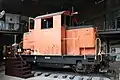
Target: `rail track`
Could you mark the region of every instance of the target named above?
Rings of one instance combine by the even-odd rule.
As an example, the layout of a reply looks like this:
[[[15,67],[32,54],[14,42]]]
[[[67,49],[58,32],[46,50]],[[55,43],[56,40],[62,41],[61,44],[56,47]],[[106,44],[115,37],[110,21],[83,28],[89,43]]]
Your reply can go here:
[[[79,73],[73,72],[75,71],[68,68],[61,69],[49,68],[38,68],[40,69],[35,69],[31,72],[33,72],[35,77],[38,76],[44,77],[51,78],[59,80],[65,79],[63,80],[118,80],[114,78],[114,76],[107,75],[106,73]]]

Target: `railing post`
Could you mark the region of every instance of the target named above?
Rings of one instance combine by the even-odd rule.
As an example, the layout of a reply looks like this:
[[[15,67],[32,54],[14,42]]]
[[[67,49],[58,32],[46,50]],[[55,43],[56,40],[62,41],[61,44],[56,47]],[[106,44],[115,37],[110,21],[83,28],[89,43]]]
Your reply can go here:
[[[120,69],[119,67],[118,78],[120,80]]]
[[[14,35],[14,43],[16,43],[16,41],[17,35]]]

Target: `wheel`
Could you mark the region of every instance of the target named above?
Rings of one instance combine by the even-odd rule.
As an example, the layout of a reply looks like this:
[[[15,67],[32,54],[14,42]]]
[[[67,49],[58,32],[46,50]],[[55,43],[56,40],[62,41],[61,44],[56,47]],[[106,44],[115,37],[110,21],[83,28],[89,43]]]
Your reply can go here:
[[[80,62],[77,62],[76,68],[78,69],[82,69],[83,67],[82,62],[78,61]]]
[[[83,67],[83,65],[81,61],[78,61],[75,67],[76,72],[84,72]]]

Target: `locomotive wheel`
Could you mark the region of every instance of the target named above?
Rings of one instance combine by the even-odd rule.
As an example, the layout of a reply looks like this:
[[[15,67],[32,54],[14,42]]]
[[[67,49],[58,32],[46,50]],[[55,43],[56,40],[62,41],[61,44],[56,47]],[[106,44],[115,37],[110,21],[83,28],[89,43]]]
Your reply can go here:
[[[83,70],[83,66],[82,62],[78,61],[75,67],[76,72],[85,72]]]
[[[82,67],[79,63],[79,66],[76,66],[76,71],[79,72],[89,73],[94,72],[94,65],[82,65]]]
[[[83,66],[81,62],[77,62],[76,68],[78,69],[82,69],[83,67]]]

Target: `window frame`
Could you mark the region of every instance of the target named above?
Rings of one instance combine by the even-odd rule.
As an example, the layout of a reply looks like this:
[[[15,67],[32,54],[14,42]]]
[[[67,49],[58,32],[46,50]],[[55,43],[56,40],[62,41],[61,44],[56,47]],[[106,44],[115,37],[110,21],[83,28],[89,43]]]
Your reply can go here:
[[[47,18],[41,18],[41,31],[42,29],[50,29],[53,28],[53,22],[54,22],[53,16],[50,17],[47,17]],[[47,19],[50,19],[51,18],[52,19],[52,21],[50,21],[51,22],[51,26],[48,25],[49,24],[49,20],[47,20]],[[44,21],[46,19],[47,22],[48,22],[48,24],[46,22],[44,23]],[[46,26],[47,25],[47,26]]]
[[[61,26],[63,26],[67,27],[71,26],[72,22],[71,24],[71,16],[67,14],[61,14]],[[69,22],[69,26],[67,23],[66,17],[69,16],[70,18],[68,22]],[[62,20],[63,20],[63,21],[62,22]]]
[[[29,29],[31,30],[35,29],[35,20],[31,18],[29,18]],[[33,20],[33,25],[31,29],[31,26],[31,20]]]
[[[67,27],[78,26],[79,24],[78,22],[77,25],[74,21],[74,19],[76,16],[68,14],[62,14],[61,16],[61,26]],[[69,17],[69,21],[68,22],[66,18]],[[62,20],[64,20],[64,23],[62,23],[63,21]],[[64,18],[62,17],[63,15],[64,17]],[[64,25],[63,26],[63,24],[64,24]]]

